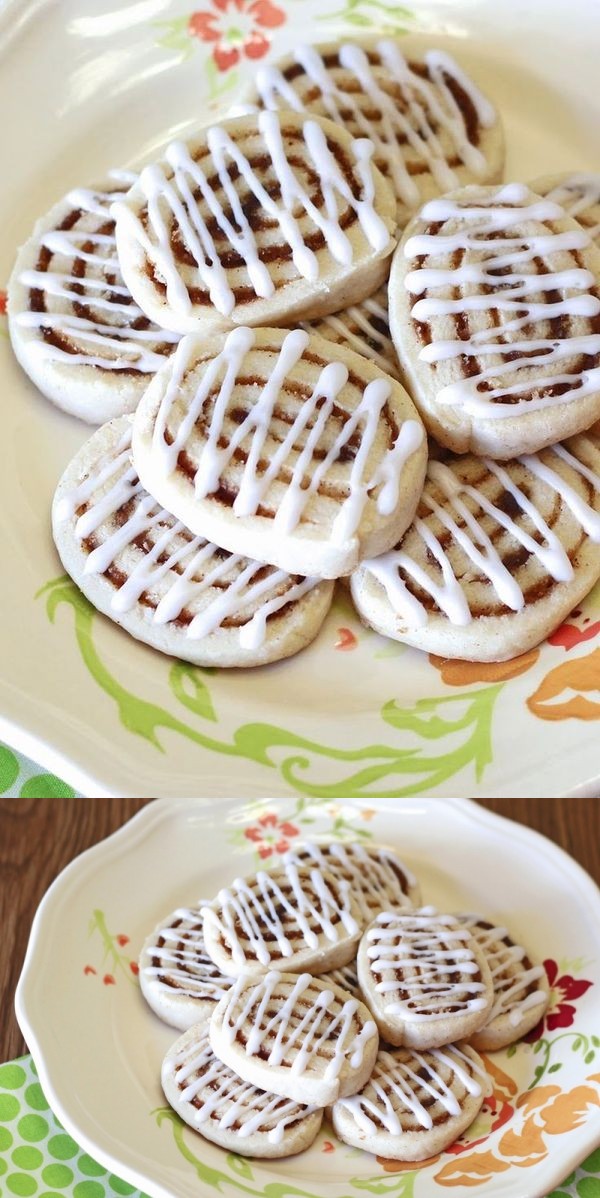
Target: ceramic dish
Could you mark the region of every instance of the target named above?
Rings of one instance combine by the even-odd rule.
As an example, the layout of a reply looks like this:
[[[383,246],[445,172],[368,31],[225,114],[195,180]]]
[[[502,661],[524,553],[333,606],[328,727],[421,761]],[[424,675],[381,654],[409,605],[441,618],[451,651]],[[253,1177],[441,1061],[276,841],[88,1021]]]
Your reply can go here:
[[[17,1014],[51,1105],[72,1136],[99,1161],[153,1198],[196,1198],[213,1194],[315,1198],[355,1198],[369,1194],[408,1198],[485,1193],[487,1198],[536,1198],[549,1193],[600,1141],[600,1023],[597,994],[600,984],[600,893],[587,875],[557,847],[524,827],[489,814],[468,801],[425,799],[408,803],[343,801],[336,807],[299,800],[256,803],[189,801],[152,803],[115,835],[78,858],[54,883],[38,910],[17,995]],[[274,864],[285,848],[309,836],[361,839],[395,846],[421,881],[424,899],[446,909],[480,911],[510,928],[546,966],[553,988],[549,1012],[525,1043],[485,1058],[494,1089],[477,1120],[451,1150],[420,1166],[399,1166],[339,1144],[327,1123],[310,1151],[284,1161],[260,1162],[229,1155],[184,1126],[165,1104],[158,1080],[162,1055],[179,1034],[160,1022],[145,1004],[136,979],[136,960],[144,937],[165,913],[209,893],[260,863]]]
[[[560,794],[600,786],[597,722],[600,718],[600,588],[543,648],[501,666],[442,662],[363,630],[349,604],[340,598],[314,645],[291,661],[254,671],[206,673],[170,661],[136,643],[90,608],[62,573],[49,532],[50,501],[59,475],[90,429],[53,408],[24,377],[11,354],[4,317],[0,316],[0,379],[4,398],[0,482],[0,543],[4,564],[0,736],[84,793],[183,795],[305,795]],[[6,0],[0,4],[0,99],[6,162],[0,205],[0,286],[6,284],[17,249],[39,216],[68,188],[103,177],[109,167],[133,164],[233,103],[259,60],[284,52],[306,36],[319,40],[382,32],[406,36],[406,45],[433,41],[456,55],[496,102],[505,122],[508,147],[507,178],[524,179],[564,169],[598,169],[597,45],[600,34],[600,9],[595,0],[471,1],[424,0],[400,6],[387,0],[204,0],[109,1]],[[519,755],[512,750],[515,722],[520,730]]]

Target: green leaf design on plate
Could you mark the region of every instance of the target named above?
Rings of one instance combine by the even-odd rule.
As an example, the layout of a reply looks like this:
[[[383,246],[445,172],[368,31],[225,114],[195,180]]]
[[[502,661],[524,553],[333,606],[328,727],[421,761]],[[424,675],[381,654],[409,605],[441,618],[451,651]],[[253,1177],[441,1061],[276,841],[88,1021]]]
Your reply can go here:
[[[320,15],[316,19],[320,21],[341,21],[359,28],[369,29],[374,28],[379,35],[405,33],[414,28],[416,20],[415,15],[410,9],[401,4],[387,3],[383,0],[346,0],[344,5],[333,12]]]
[[[160,48],[176,51],[180,56],[180,62],[190,57],[193,51],[193,42],[189,32],[189,15],[172,20],[153,22],[154,27],[161,32],[155,43]]]
[[[103,662],[94,643],[95,610],[66,574],[47,583],[36,595],[45,597],[48,618],[54,624],[59,607],[66,605],[72,609],[78,648],[85,666],[98,685],[116,704],[121,725],[133,734],[142,737],[158,751],[165,752],[159,733],[167,730],[177,733],[206,751],[253,762],[278,771],[295,792],[317,799],[352,797],[398,797],[428,793],[458,773],[473,765],[478,781],[492,758],[491,730],[495,704],[503,683],[418,701],[409,707],[401,707],[394,699],[384,703],[381,713],[382,721],[400,735],[398,744],[372,743],[350,748],[339,748],[317,742],[271,723],[246,723],[237,728],[230,739],[219,739],[157,704],[140,697],[124,687]],[[179,661],[169,666],[169,683],[172,694],[184,711],[214,725],[220,722],[206,681],[209,672]],[[327,780],[313,777],[321,762],[329,765]],[[340,767],[332,779],[332,765]]]

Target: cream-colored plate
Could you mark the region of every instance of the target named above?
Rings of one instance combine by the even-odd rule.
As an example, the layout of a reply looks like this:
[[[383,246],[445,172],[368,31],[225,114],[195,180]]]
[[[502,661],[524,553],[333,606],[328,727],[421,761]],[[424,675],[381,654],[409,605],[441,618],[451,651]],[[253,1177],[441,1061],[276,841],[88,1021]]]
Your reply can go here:
[[[0,736],[86,793],[182,795],[279,794],[390,796],[417,794],[559,794],[600,783],[598,736],[600,713],[600,588],[556,641],[507,667],[443,665],[363,630],[346,600],[339,600],[314,646],[290,662],[247,673],[182,670],[93,613],[61,575],[49,530],[50,503],[57,478],[90,430],[51,407],[25,378],[12,356],[1,316],[0,373],[3,400],[0,511],[3,601]],[[256,64],[308,37],[314,40],[384,31],[446,47],[478,78],[503,113],[508,143],[507,177],[521,179],[564,169],[599,169],[600,100],[597,83],[600,7],[596,0],[462,0],[415,0],[406,7],[382,0],[196,0],[108,0],[7,0],[0,2],[0,101],[4,171],[0,207],[0,285],[8,278],[16,249],[40,215],[68,188],[103,177],[107,169],[147,158],[172,136],[183,136],[233,102]]]
[[[204,800],[152,803],[115,835],[81,856],[55,881],[38,910],[17,995],[17,1014],[51,1106],[76,1141],[103,1164],[154,1198],[191,1198],[245,1194],[257,1198],[365,1198],[365,1194],[407,1198],[476,1194],[492,1198],[542,1198],[600,1143],[600,893],[589,877],[555,845],[522,826],[494,816],[463,799],[377,800],[367,809],[356,799],[331,807],[300,799],[248,804]],[[309,1152],[278,1162],[251,1161],[224,1152],[184,1126],[165,1106],[159,1083],[161,1056],[180,1033],[161,1023],[143,1001],[133,969],[145,936],[167,912],[198,900],[261,864],[272,865],[286,848],[308,837],[333,837],[386,843],[396,848],[421,881],[424,901],[449,911],[478,911],[507,926],[547,968],[553,988],[548,1015],[529,1043],[484,1057],[494,1089],[475,1123],[451,1150],[420,1166],[397,1166],[340,1144],[327,1123]]]

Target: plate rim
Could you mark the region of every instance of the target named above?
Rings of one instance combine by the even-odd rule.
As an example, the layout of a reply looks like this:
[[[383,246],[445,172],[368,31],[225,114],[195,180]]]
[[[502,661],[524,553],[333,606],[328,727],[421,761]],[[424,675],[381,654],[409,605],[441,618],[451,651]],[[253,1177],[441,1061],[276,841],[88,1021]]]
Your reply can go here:
[[[64,1104],[59,1086],[54,1086],[54,1068],[47,1068],[42,1045],[43,1039],[36,1030],[35,1005],[35,961],[46,920],[52,920],[53,905],[64,902],[70,888],[81,876],[88,875],[90,863],[99,870],[117,850],[118,855],[139,845],[156,831],[165,820],[177,820],[183,814],[215,812],[215,804],[205,796],[194,799],[152,799],[119,828],[78,855],[55,878],[41,900],[33,920],[25,957],[15,995],[15,1009],[18,1022],[37,1069],[41,1084],[52,1109],[76,1142],[95,1159],[144,1193],[156,1198],[175,1198],[174,1192],[162,1183],[144,1175],[137,1167],[121,1161],[93,1137]],[[600,887],[575,859],[547,836],[515,820],[482,807],[472,799],[417,796],[413,799],[380,799],[373,804],[385,812],[393,803],[408,815],[431,805],[453,811],[455,815],[498,832],[504,837],[515,837],[558,864],[569,877],[588,906],[591,926],[596,928],[600,945]],[[554,1164],[552,1152],[526,1175],[527,1185],[515,1190],[514,1181],[493,1178],[493,1190],[487,1182],[485,1188],[497,1198],[544,1198],[590,1154],[600,1147],[600,1112],[599,1108],[587,1114],[584,1124],[570,1135],[569,1143],[561,1146],[559,1170]],[[220,813],[240,807],[279,806],[287,802],[286,798],[257,800],[231,798],[219,802]],[[341,802],[359,806],[362,800],[349,798]],[[202,1181],[200,1193],[209,1193]]]

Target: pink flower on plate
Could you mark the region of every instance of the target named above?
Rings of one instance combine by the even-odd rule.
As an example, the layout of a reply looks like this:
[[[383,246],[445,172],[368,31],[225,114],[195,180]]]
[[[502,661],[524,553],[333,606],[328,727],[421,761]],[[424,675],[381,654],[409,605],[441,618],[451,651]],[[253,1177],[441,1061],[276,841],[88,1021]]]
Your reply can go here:
[[[288,821],[280,821],[275,813],[267,812],[260,817],[255,825],[250,826],[244,830],[244,836],[254,844],[261,859],[267,859],[275,853],[285,853],[290,847],[290,840],[300,833],[299,827]]]
[[[548,1008],[543,1018],[524,1038],[527,1042],[532,1043],[540,1039],[545,1031],[553,1031],[560,1028],[566,1028],[573,1025],[576,1012],[574,1002],[585,994],[593,984],[592,981],[575,978],[568,974],[559,976],[559,967],[556,961],[547,958],[544,963],[550,987],[550,999]]]
[[[212,57],[219,71],[225,72],[239,63],[242,56],[252,60],[261,58],[268,52],[270,40],[264,31],[280,27],[286,20],[286,14],[270,0],[210,0],[212,8],[192,12],[188,24],[188,32],[202,41],[213,44]]]
[[[7,311],[7,294],[6,290],[0,289],[0,316],[5,316]]]

